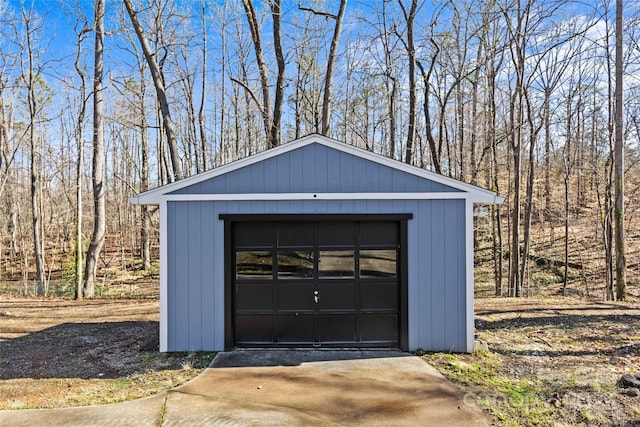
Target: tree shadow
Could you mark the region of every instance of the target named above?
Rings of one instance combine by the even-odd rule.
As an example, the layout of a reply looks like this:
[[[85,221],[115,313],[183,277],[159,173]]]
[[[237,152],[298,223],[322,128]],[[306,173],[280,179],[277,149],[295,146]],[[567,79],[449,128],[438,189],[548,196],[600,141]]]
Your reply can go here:
[[[589,302],[589,306],[581,306],[575,307],[550,304],[541,306],[539,302],[532,302],[530,303],[521,303],[516,306],[507,306],[503,309],[480,309],[475,312],[476,316],[486,316],[500,314],[507,314],[512,313],[520,315],[528,313],[549,312],[561,313],[568,312],[583,312],[605,310],[639,310],[636,308],[623,305],[604,302]]]
[[[557,327],[561,327],[565,329],[582,328],[589,326],[596,327],[600,327],[604,322],[617,323],[623,325],[631,325],[639,320],[638,315],[626,314],[613,314],[609,315],[597,314],[569,314],[563,315],[520,317],[490,321],[482,319],[476,319],[476,328],[480,331],[484,330],[488,331],[515,328],[552,326]]]
[[[17,337],[0,341],[0,380],[27,378],[39,379],[48,378],[77,378],[81,379],[102,378],[119,378],[139,372],[142,361],[146,370],[166,368],[163,364],[153,364],[151,359],[164,357],[157,352],[157,346],[159,329],[157,321],[127,321],[123,322],[78,323],[65,323]]]

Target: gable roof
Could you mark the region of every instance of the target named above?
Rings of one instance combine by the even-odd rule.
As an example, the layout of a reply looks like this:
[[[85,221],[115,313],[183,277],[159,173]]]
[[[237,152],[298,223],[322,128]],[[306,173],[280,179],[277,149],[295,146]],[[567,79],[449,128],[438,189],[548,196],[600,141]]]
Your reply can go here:
[[[312,134],[302,138],[210,170],[148,191],[142,193],[129,199],[132,204],[159,204],[162,200],[185,199],[175,192],[246,167],[313,144],[318,144],[338,151],[424,179],[441,184],[459,191],[455,197],[469,199],[475,203],[502,203],[503,199],[491,191],[469,184],[377,154],[318,134]],[[386,194],[387,198],[403,199],[408,193],[395,193],[395,195]],[[251,194],[238,195],[238,200],[251,200]],[[423,198],[418,194],[411,193],[411,198]],[[233,195],[226,194],[227,200],[233,199]],[[314,193],[313,198],[323,199]]]

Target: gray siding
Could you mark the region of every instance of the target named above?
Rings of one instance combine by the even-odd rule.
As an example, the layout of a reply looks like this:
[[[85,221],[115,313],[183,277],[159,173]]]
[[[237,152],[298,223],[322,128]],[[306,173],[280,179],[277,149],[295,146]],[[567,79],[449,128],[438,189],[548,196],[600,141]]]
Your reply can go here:
[[[409,346],[411,350],[421,348],[429,350],[466,351],[465,225],[464,200],[379,201],[375,200],[341,201],[311,201],[182,202],[168,202],[168,233],[167,237],[168,265],[168,351],[224,350],[224,222],[219,219],[219,214],[274,214],[305,213],[314,214],[333,213],[337,214],[410,213],[414,216],[408,223]],[[294,180],[290,180],[291,189],[302,184]]]
[[[187,187],[169,194],[214,194],[279,193],[329,193],[352,192],[356,193],[377,192],[460,192],[460,190],[355,156],[318,144],[312,144],[202,182]]]

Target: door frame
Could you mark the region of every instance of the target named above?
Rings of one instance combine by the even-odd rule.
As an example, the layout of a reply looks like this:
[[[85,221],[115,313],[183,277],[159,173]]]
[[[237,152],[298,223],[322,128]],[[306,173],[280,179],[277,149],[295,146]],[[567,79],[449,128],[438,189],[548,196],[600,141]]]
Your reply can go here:
[[[232,224],[239,222],[267,222],[310,221],[314,222],[331,221],[393,221],[399,224],[399,237],[400,247],[398,248],[399,260],[399,348],[403,351],[408,351],[408,233],[408,220],[412,219],[413,215],[409,214],[220,214],[219,219],[224,221],[224,315],[224,342],[225,352],[234,349],[234,312],[233,271],[233,257]]]

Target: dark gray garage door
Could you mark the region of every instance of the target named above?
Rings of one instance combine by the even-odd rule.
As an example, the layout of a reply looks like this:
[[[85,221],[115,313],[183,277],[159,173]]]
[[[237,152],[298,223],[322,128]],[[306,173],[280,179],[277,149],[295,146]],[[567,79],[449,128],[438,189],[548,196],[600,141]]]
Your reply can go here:
[[[233,338],[235,346],[322,346],[399,347],[401,338],[400,243],[400,221],[253,221],[231,223],[231,276],[233,292]]]

